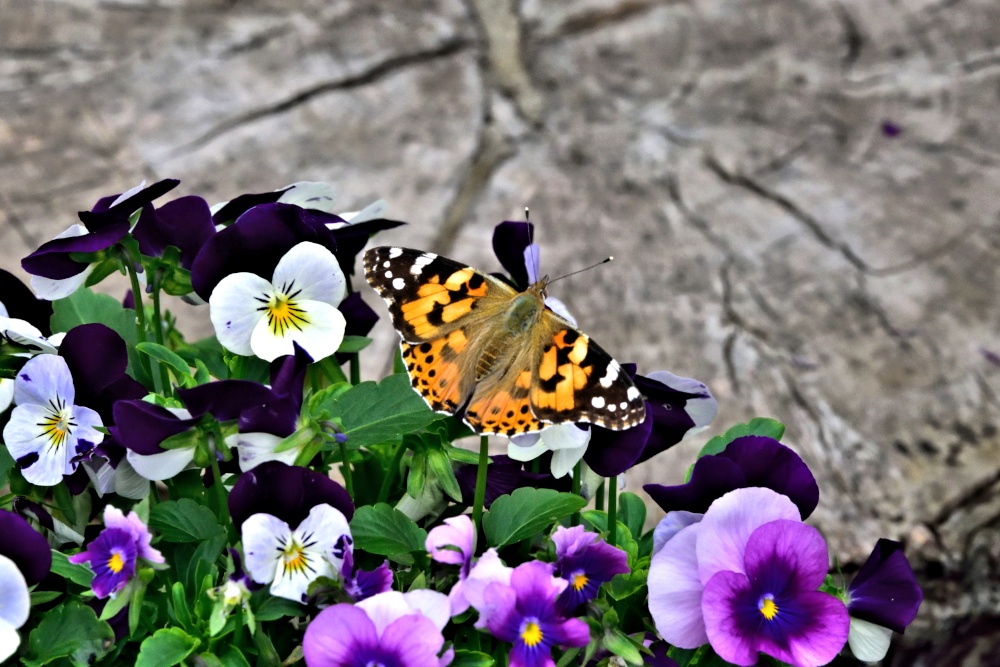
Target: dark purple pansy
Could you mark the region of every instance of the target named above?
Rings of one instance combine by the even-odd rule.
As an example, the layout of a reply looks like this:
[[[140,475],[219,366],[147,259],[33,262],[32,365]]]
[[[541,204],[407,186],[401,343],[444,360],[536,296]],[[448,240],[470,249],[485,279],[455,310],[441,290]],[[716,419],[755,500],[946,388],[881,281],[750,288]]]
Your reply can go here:
[[[41,331],[43,335],[47,337],[51,335],[50,322],[52,311],[51,301],[36,298],[30,289],[10,272],[0,269],[0,304],[7,313],[7,317],[25,320]]]
[[[905,554],[901,543],[886,539],[880,539],[866,562],[854,578],[847,590],[847,603],[850,616],[902,633],[913,620],[923,599],[923,594]]]
[[[92,323],[77,326],[67,332],[59,348],[59,354],[66,362],[73,377],[76,390],[76,403],[93,409],[100,414],[105,425],[112,424],[112,407],[116,401],[142,398],[147,392],[141,384],[126,374],[128,360],[126,343],[117,332],[102,324]]]
[[[264,463],[241,475],[230,494],[228,504],[234,525],[240,526],[252,515],[262,513],[277,517],[291,526],[297,526],[304,521],[313,507],[325,503],[338,510],[350,521],[354,512],[354,506],[349,494],[341,485],[324,475],[300,466],[291,466],[275,460]]]
[[[592,437],[584,459],[588,466],[602,477],[613,477],[677,444],[692,429],[706,426],[714,417],[717,411],[717,403],[709,390],[703,383],[662,371],[652,373],[648,376],[637,375],[635,364],[623,364],[622,368],[627,372],[646,399],[646,419],[637,426],[623,431],[614,431],[596,426],[592,428]]]
[[[69,562],[78,564],[88,561],[95,575],[91,585],[96,598],[104,598],[120,591],[135,576],[137,555],[137,548],[132,534],[122,528],[105,528],[96,539],[89,544],[87,550],[69,557]]]
[[[497,497],[509,494],[519,487],[549,488],[559,491],[569,491],[572,483],[571,478],[567,477],[556,479],[549,473],[534,473],[525,470],[525,464],[504,455],[490,456],[491,462],[488,469],[484,507],[488,508]],[[477,471],[477,466],[470,464],[460,464],[455,467],[455,475],[462,493],[463,504],[473,505]],[[550,466],[551,453],[545,453],[540,459],[539,470],[548,470]]]
[[[392,590],[393,574],[387,559],[373,571],[367,571],[356,568],[353,556],[352,538],[348,535],[343,535],[337,543],[337,550],[344,555],[340,573],[343,590],[356,602],[366,599],[378,594]]]
[[[538,269],[539,259],[538,246],[532,243],[534,228],[531,223],[523,221],[503,221],[495,227],[492,243],[495,254],[517,288],[524,290],[538,279]]]
[[[59,280],[78,275],[87,268],[87,264],[78,262],[71,258],[71,253],[92,253],[106,250],[123,239],[129,232],[129,216],[178,185],[179,181],[172,179],[165,179],[136,192],[117,204],[111,205],[120,195],[101,198],[91,211],[77,214],[88,232],[81,235],[54,239],[43,244],[35,251],[23,259],[21,264],[25,271],[33,275]]]
[[[199,196],[187,196],[173,200],[154,210],[152,207],[145,208],[132,232],[139,245],[140,250],[145,256],[160,257],[168,246],[177,247],[180,251],[180,263],[183,268],[190,269],[196,255],[206,241],[216,233],[211,213],[207,202]]]
[[[596,533],[587,532],[583,526],[568,528],[560,526],[552,537],[556,550],[556,574],[570,583],[559,596],[558,603],[563,613],[568,616],[584,603],[597,597],[601,585],[608,582],[618,574],[629,573],[628,556],[623,550],[605,543]]]
[[[288,436],[295,432],[297,420],[300,414],[302,404],[305,373],[312,359],[297,343],[294,344],[295,354],[280,357],[271,363],[270,370],[271,389],[269,395],[263,395],[264,400],[258,404],[241,410],[238,421],[239,431],[243,433],[263,432],[282,437]]]
[[[51,551],[47,540],[24,519],[16,514],[6,510],[0,510],[0,554],[10,559],[18,568],[29,586],[37,584],[50,572],[52,560]]]
[[[819,497],[818,486],[810,470],[796,453],[772,438],[763,436],[744,436],[734,439],[720,454],[701,457],[694,465],[689,483],[675,486],[648,484],[643,487],[655,502],[666,511],[681,511],[704,513],[714,500],[735,489],[754,487],[768,488],[786,496],[798,507],[804,520],[816,509]]]

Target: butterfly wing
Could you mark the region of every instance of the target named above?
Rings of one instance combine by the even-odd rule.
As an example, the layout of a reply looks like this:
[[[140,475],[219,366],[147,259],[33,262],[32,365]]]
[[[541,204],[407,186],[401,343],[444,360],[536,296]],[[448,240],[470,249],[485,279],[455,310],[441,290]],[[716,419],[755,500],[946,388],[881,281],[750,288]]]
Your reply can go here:
[[[623,430],[641,423],[645,417],[645,400],[628,375],[610,355],[585,334],[551,311],[546,311],[538,325],[539,334],[536,338],[530,392],[531,411],[539,420],[557,423],[566,422],[587,422],[613,430]]]

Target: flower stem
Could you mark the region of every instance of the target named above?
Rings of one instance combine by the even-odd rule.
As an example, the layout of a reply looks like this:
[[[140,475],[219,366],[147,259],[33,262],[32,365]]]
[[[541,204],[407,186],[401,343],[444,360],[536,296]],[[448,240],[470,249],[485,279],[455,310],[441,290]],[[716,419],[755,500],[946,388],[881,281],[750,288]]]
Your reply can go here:
[[[604,511],[605,507],[605,483],[602,481],[597,490],[595,494],[595,508],[599,511]]]
[[[396,472],[399,468],[403,456],[407,448],[405,443],[401,443],[397,447],[389,467],[383,479],[378,498],[378,503],[383,503],[387,501],[392,481],[395,479]]]
[[[160,345],[164,345],[163,326],[163,321],[161,312],[160,299],[159,271],[151,277],[152,293],[151,297],[153,306],[153,317],[155,321],[152,328],[155,342]],[[170,387],[169,375],[166,367],[157,363],[164,389]]]
[[[582,460],[577,462],[573,470],[572,487],[572,493],[576,495],[580,495],[581,489],[582,467]],[[580,524],[580,512],[574,512],[571,518],[571,526],[576,526]]]
[[[139,258],[132,257],[128,250],[123,250],[121,256],[122,261],[130,280],[133,298],[136,322],[137,342],[142,343],[147,341],[147,333],[144,308],[142,300],[142,291],[135,268]],[[163,389],[158,371],[154,372],[150,364],[157,364],[146,355],[140,354],[139,356],[146,372],[153,380],[155,393],[162,394]]]
[[[231,530],[234,528],[231,524],[228,508],[227,497],[221,478],[221,473],[217,456],[213,452],[212,459],[212,468],[214,479],[213,485],[219,507],[218,517],[223,526],[229,526]]]
[[[360,360],[359,353],[355,352],[350,355],[350,381],[352,385],[358,385],[360,382]]]
[[[607,517],[608,523],[608,537],[607,542],[612,546],[616,546],[617,530],[617,476],[608,477],[608,497],[607,495],[608,507]]]
[[[348,450],[345,442],[340,442],[339,447],[342,463],[341,468],[345,483],[345,487],[347,491],[352,498],[354,497],[354,490],[352,469],[351,469]]]
[[[477,532],[480,526],[485,498],[487,469],[489,464],[488,447],[488,436],[484,435],[481,438],[473,510],[473,522]]]

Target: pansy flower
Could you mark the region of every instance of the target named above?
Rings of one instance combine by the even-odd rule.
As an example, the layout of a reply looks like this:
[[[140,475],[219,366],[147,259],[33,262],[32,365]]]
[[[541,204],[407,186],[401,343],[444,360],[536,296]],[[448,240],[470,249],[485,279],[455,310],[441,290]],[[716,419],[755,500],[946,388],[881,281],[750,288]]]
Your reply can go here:
[[[345,318],[337,307],[346,295],[346,279],[335,257],[329,250],[315,243],[303,242],[295,246],[278,262],[270,281],[250,272],[234,273],[223,278],[214,289],[210,298],[211,318],[219,342],[229,351],[246,356],[255,355],[268,361],[294,353],[294,343],[298,344],[317,361],[333,354],[342,343],[346,325]]]
[[[172,179],[166,179],[145,187],[145,181],[135,188],[116,196],[101,198],[90,212],[80,212],[78,216],[83,224],[75,224],[46,243],[21,261],[22,268],[32,276],[30,283],[39,297],[50,300],[60,299],[70,295],[85,283],[88,277],[96,268],[96,263],[83,263],[73,259],[72,254],[86,254],[104,251],[118,243],[129,233],[131,215],[178,185],[179,181]]]
[[[105,527],[94,541],[89,543],[86,550],[69,557],[69,562],[77,564],[89,562],[94,574],[92,590],[99,599],[115,595],[135,578],[140,559],[148,563],[157,564],[165,562],[161,553],[150,546],[152,535],[134,511],[125,516],[120,510],[108,504],[104,512]]]
[[[405,593],[392,591],[373,596],[354,605],[338,604],[327,608],[320,612],[307,628],[303,641],[303,648],[306,664],[311,667],[354,667],[358,665],[381,665],[397,667],[445,667],[452,661],[453,653],[449,650],[442,655],[444,640],[442,632],[449,619],[447,598],[443,594],[428,590],[415,590]]]
[[[923,598],[923,594],[905,554],[901,543],[880,538],[868,559],[847,588],[845,595],[850,618],[849,644],[855,657],[866,662],[876,662],[882,660],[888,651],[892,632],[903,632],[915,617]]]
[[[556,550],[556,574],[567,581],[568,585],[559,597],[559,605],[565,614],[569,615],[583,604],[597,596],[601,585],[610,581],[615,575],[629,573],[628,558],[626,552],[605,542],[595,533],[589,532],[582,526],[567,528],[559,525],[552,537]]]
[[[32,358],[20,370],[14,384],[14,398],[16,405],[3,432],[3,440],[11,454],[22,468],[22,473],[27,481],[40,486],[53,486],[77,468],[74,457],[100,443],[105,436],[97,428],[103,426],[100,416],[93,410],[75,404],[75,391],[72,377],[64,359],[54,355],[46,354]]]
[[[659,634],[668,642],[681,648],[696,648],[708,642],[721,658],[736,665],[755,665],[761,652],[798,667],[820,666],[832,660],[847,642],[849,623],[846,606],[837,598],[818,590],[828,571],[827,545],[817,530],[802,523],[798,508],[786,497],[766,488],[746,488],[733,491],[714,502],[701,521],[682,529],[653,556],[648,574],[649,608]]]
[[[344,554],[340,573],[342,588],[353,601],[358,602],[374,596],[391,590],[393,581],[393,574],[386,559],[373,571],[362,570],[356,566],[353,553],[353,540],[350,535],[343,535],[335,548],[336,552]]]
[[[565,580],[553,576],[553,565],[538,561],[531,561],[520,565],[511,572],[509,585],[493,583],[486,587],[483,606],[477,608],[486,627],[492,635],[513,645],[509,655],[510,667],[555,667],[551,652],[553,647],[576,648],[586,646],[590,640],[589,628],[583,620],[565,617],[557,604],[558,598],[567,585]]]
[[[340,485],[321,474],[304,468],[273,461],[258,466],[240,477],[229,496],[229,507],[234,524],[240,527],[248,574],[256,582],[269,585],[272,595],[303,602],[310,583],[320,577],[338,578],[348,544],[340,539],[350,535],[349,519],[353,514],[353,505],[348,494]]]
[[[178,247],[180,267],[190,270],[197,254],[206,241],[216,233],[209,206],[203,198],[196,196],[185,196],[171,201],[155,209],[151,206],[145,207],[132,232],[142,254],[151,257],[161,257],[169,246]]]
[[[465,514],[445,519],[444,524],[435,527],[429,531],[424,546],[434,561],[459,566],[459,580],[453,587],[449,595],[452,616],[463,613],[470,605],[464,594],[465,582],[470,572],[476,541],[476,531],[469,516]]]
[[[0,542],[0,663],[15,653],[20,643],[20,637],[17,631],[28,619],[30,610],[30,597],[29,586],[35,585],[47,575],[51,567],[51,551],[45,538],[37,532],[21,517],[5,510],[0,510],[0,534],[3,538]]]

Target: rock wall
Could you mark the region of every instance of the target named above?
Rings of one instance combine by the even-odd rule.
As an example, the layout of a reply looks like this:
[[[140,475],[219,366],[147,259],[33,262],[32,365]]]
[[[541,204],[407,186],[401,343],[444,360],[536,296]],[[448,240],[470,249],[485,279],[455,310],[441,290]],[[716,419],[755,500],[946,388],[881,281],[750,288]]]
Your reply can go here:
[[[179,177],[181,194],[197,193],[215,201],[304,179],[336,183],[346,210],[381,196],[390,202],[390,215],[413,223],[383,240],[440,251],[488,269],[495,267],[488,243],[493,224],[531,206],[547,273],[565,273],[612,254],[618,262],[559,283],[555,291],[603,346],[646,371],[663,368],[708,382],[723,407],[713,433],[756,414],[776,417],[789,426],[786,438],[819,474],[823,501],[815,518],[846,570],[859,565],[879,535],[903,540],[927,590],[922,614],[885,663],[895,665],[993,665],[1000,650],[1000,307],[997,297],[1000,248],[1000,4],[992,0],[424,0],[394,3],[366,1],[0,0],[0,266],[16,270],[19,258],[73,222],[75,211],[146,178]],[[704,436],[630,473],[629,485],[679,479]],[[382,372],[394,335],[383,322],[369,374]]]

